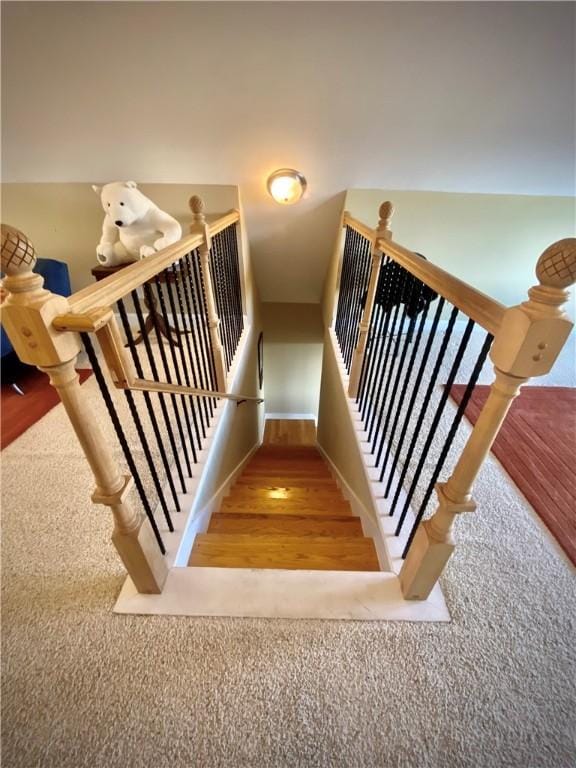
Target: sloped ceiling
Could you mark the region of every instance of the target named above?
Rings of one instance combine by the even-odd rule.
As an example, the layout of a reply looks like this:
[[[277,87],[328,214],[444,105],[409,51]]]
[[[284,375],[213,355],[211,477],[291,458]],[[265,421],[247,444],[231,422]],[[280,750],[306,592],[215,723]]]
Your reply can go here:
[[[544,194],[574,194],[574,5],[570,3],[68,3],[3,3],[3,178],[7,181],[105,181],[121,179],[162,182],[239,184],[244,202],[258,284],[265,301],[314,302],[319,300],[346,187]],[[278,207],[265,193],[267,173],[281,166],[295,166],[309,178],[308,198],[293,208]]]

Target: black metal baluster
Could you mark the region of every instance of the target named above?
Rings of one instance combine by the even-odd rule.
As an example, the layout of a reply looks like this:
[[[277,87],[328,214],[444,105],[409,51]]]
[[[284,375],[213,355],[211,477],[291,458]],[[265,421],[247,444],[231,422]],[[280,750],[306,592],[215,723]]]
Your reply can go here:
[[[213,289],[214,287],[215,302],[218,315],[220,321],[219,326],[219,331],[224,353],[226,370],[228,370],[229,363],[228,340],[223,314],[222,285],[217,247],[218,243],[218,234],[212,238],[212,245],[210,253],[210,263]]]
[[[221,234],[223,256],[224,270],[226,277],[226,291],[229,319],[231,343],[231,359],[233,360],[236,352],[238,340],[236,333],[237,328],[236,324],[235,289],[233,281],[232,265],[230,249],[230,244],[227,231],[223,230]]]
[[[368,440],[372,443],[371,450],[373,454],[375,447],[374,440],[376,435],[374,430],[377,416],[379,423],[381,418],[382,410],[384,404],[381,400],[382,390],[386,380],[386,387],[384,391],[386,393],[393,366],[393,361],[390,355],[393,346],[401,299],[403,286],[406,279],[406,271],[396,263],[394,267],[395,279],[392,294],[394,298],[394,308],[389,310],[387,321],[392,314],[392,319],[385,331],[388,335],[383,363],[378,372],[378,381],[368,433]],[[388,370],[388,378],[386,375]]]
[[[150,283],[145,283],[143,287],[146,298],[151,311],[164,373],[167,382],[171,384],[172,380],[162,338],[162,334],[158,320],[156,305],[157,304]],[[184,458],[188,475],[192,476],[191,464],[177,401],[175,393],[170,393],[169,395],[174,413],[182,451]],[[131,291],[132,300],[136,303],[137,297],[136,291]],[[155,282],[159,279],[156,277]]]
[[[212,239],[211,261],[213,284],[215,287],[216,301],[220,323],[219,328],[225,355],[226,370],[229,371],[231,360],[229,331],[227,314],[225,308],[225,299],[224,292],[225,288],[220,253],[220,237],[219,233]]]
[[[196,449],[194,443],[194,435],[190,421],[189,410],[190,404],[190,396],[182,394],[180,396],[181,403],[188,434],[190,446],[194,463],[197,463],[197,458]],[[167,339],[177,384],[183,386],[183,381],[181,375],[174,343],[171,336]],[[174,322],[176,329],[178,328],[178,320],[171,288],[170,283],[170,274],[167,270],[165,273],[165,283]],[[155,282],[157,289],[164,321],[168,326],[168,314],[164,296],[164,292],[158,274],[155,278]],[[199,439],[194,409],[190,408],[195,426],[195,432],[198,443]]]
[[[176,509],[179,510],[179,503],[169,461],[167,456],[152,402],[150,393],[144,391],[143,394],[149,417],[155,436],[158,449],[163,463],[173,500]],[[122,324],[137,374],[141,378],[145,378],[143,369],[137,349],[134,340],[123,301],[120,299],[117,304]],[[167,421],[165,413],[166,428],[172,430]],[[159,392],[159,397],[163,399],[163,394]],[[142,333],[143,323],[142,323],[140,332]],[[182,477],[182,485],[184,485]]]
[[[402,294],[404,306],[399,328],[397,332],[390,372],[383,399],[383,406],[388,401],[388,406],[381,435],[376,458],[376,467],[379,466],[391,416],[396,402],[396,397],[410,341],[414,321],[410,321],[408,331],[405,336],[396,373],[389,400],[388,399],[388,391],[394,368],[394,364],[399,352],[409,307],[413,306],[412,302],[415,293],[422,284],[406,271]],[[376,432],[379,432],[384,406],[379,416]]]
[[[390,437],[380,473],[379,482],[383,481],[384,476],[390,455],[394,437],[400,419],[402,406],[405,399],[410,381],[413,368],[419,347],[429,310],[431,302],[426,302],[421,315],[408,366],[406,370],[404,380],[400,394],[398,407],[391,430]],[[406,343],[409,344],[412,337],[415,319],[411,323],[406,338]],[[391,472],[386,489],[385,497],[387,497],[392,479],[392,472]],[[397,456],[401,448],[401,442],[399,441],[394,461],[397,461]],[[420,293],[424,288],[424,284],[420,282]]]
[[[353,300],[352,329],[352,333],[348,353],[348,357],[347,370],[350,371],[352,362],[358,339],[359,333],[359,324],[361,319],[362,309],[362,299],[365,294],[369,275],[370,263],[370,242],[361,236],[360,240],[359,269],[358,285]]]
[[[158,393],[159,401],[164,423],[174,458],[175,464],[183,493],[186,493],[186,488],[182,466],[173,429],[166,402],[166,397],[164,393]],[[153,379],[160,382],[155,358],[152,350],[148,333],[145,328],[145,323],[139,298],[137,291],[133,291],[131,295],[135,309],[141,336],[142,336]],[[119,308],[121,302],[118,302]],[[146,287],[144,287],[145,292],[146,294]],[[122,320],[124,324],[124,318]]]
[[[210,384],[206,372],[206,364],[203,358],[204,350],[200,350],[202,343],[198,333],[197,319],[195,313],[192,309],[192,302],[190,296],[191,282],[191,277],[189,271],[188,256],[184,256],[181,261],[183,292],[190,325],[190,334],[192,341],[192,345],[194,352],[194,364],[192,367],[194,374],[194,382],[198,380],[201,388],[206,390],[210,390]],[[209,426],[212,413],[211,398],[203,397],[201,400],[203,404],[206,427]],[[198,373],[198,379],[196,379],[196,369]]]
[[[238,343],[240,341],[244,327],[243,297],[241,276],[240,273],[240,256],[238,246],[238,237],[236,224],[230,228],[230,238],[232,246],[233,262],[237,301],[238,325]]]
[[[146,515],[150,523],[162,555],[166,551],[138,470],[128,444],[118,415],[89,335],[81,332],[81,337],[102,396],[105,403],[130,472],[133,478]]]
[[[185,257],[187,275],[190,281],[188,286],[193,309],[193,314],[195,319],[196,333],[201,354],[202,366],[202,371],[205,389],[210,390],[215,390],[215,382],[214,365],[212,351],[209,342],[209,329],[202,313],[202,297],[200,293],[201,288],[197,280],[195,269],[198,253],[193,255],[189,254]],[[209,406],[211,418],[214,412],[215,402],[214,398],[205,398]]]
[[[240,269],[237,233],[237,229],[235,224],[227,228],[227,235],[229,239],[232,262],[232,267],[234,286],[234,295],[236,299],[237,327],[237,344],[239,343],[243,329],[242,286],[241,288]]]
[[[377,305],[374,301],[370,314],[368,325],[365,349],[360,373],[357,393],[355,401],[361,410],[361,403],[363,400],[366,381],[368,372],[372,364],[376,338],[376,323]],[[383,263],[381,258],[380,264]]]
[[[231,268],[231,263],[229,249],[226,232],[221,232],[224,271],[226,282],[226,289],[227,309],[229,320],[231,355],[231,363],[235,355],[237,344],[235,325],[234,292],[233,280]]]
[[[382,280],[382,291],[385,295],[388,285],[388,277],[390,273],[388,266],[390,259],[382,253],[377,281],[377,286],[374,298],[370,321],[367,349],[368,354],[364,360],[360,379],[359,394],[357,401],[364,420],[366,411],[365,407],[366,403],[366,397],[369,390],[378,350],[385,313],[383,311],[380,304],[380,288]]]
[[[180,287],[181,263],[178,263],[178,270],[174,264],[170,267],[170,271],[173,277],[180,313],[181,322],[183,327],[179,337],[180,339],[180,355],[186,386],[191,387],[193,382],[195,388],[198,388],[198,382],[195,371],[188,331],[184,320],[185,316],[185,312],[181,288]],[[197,412],[203,439],[206,437],[205,427],[200,403],[198,397],[190,397],[190,404],[199,447],[201,450],[202,442],[198,430],[198,424],[196,418],[196,412]],[[177,333],[179,333],[179,326],[178,315],[174,308],[174,303],[172,295],[172,291],[169,291],[171,308],[175,318],[175,328]],[[188,366],[184,352],[183,337],[184,338],[189,361]],[[192,375],[192,381],[189,375],[189,368],[191,369]]]
[[[350,295],[353,277],[354,260],[353,256],[354,248],[355,234],[353,230],[348,227],[347,234],[347,249],[345,253],[345,263],[346,271],[343,275],[341,284],[342,294],[342,312],[341,325],[339,335],[340,348],[342,356],[344,356],[345,346],[348,324],[348,313],[350,301]]]
[[[184,266],[183,261],[178,261],[178,269],[174,263],[171,268],[178,301],[178,306],[182,320],[182,332],[180,339],[184,338],[188,355],[188,364],[184,352],[184,348],[180,340],[180,356],[182,359],[182,366],[187,387],[191,387],[193,382],[195,389],[201,389],[198,385],[198,378],[196,374],[196,362],[192,354],[192,347],[190,343],[190,335],[194,341],[194,328],[192,324],[192,319],[188,312],[188,323],[185,322],[186,314],[183,297],[183,290],[180,285],[180,278],[184,276]],[[192,409],[194,412],[194,402],[198,413],[198,417],[203,438],[206,438],[206,431],[200,398],[193,398],[192,403]],[[190,379],[189,372],[192,371],[192,379]]]
[[[209,329],[209,324],[208,309],[205,285],[200,262],[200,256],[196,250],[196,257],[191,260],[199,304],[201,312],[200,325],[206,344],[207,356],[212,385],[211,389],[217,391],[217,382],[214,352],[212,344],[212,338]],[[215,397],[212,402],[216,405]]]
[[[457,308],[453,307],[437,358],[436,362],[420,411],[418,419],[413,435],[407,459],[402,472],[401,479],[397,488],[393,506],[395,505],[410,462],[416,446],[418,439],[421,435],[421,431],[423,423],[437,379],[455,323],[457,317],[459,313]],[[399,535],[404,522],[415,485],[412,485],[405,501],[404,507],[400,516],[395,535]],[[420,455],[420,460],[418,466],[425,461],[426,455],[423,450]]]
[[[352,235],[350,256],[351,260],[347,295],[346,312],[346,323],[342,353],[343,360],[346,370],[348,370],[348,353],[352,328],[352,319],[354,303],[354,297],[357,280],[358,266],[357,253],[359,238],[357,231],[352,231]]]
[[[153,458],[151,453],[138,410],[135,403],[132,391],[124,390],[129,407],[130,412],[138,434],[150,472],[154,486],[158,495],[159,501],[163,511],[166,522],[170,531],[174,530],[171,518],[163,491]]]
[[[461,401],[452,422],[450,429],[418,512],[413,526],[403,551],[402,558],[406,557],[411,545],[417,528],[424,514],[435,486],[437,482],[459,426],[487,356],[494,337],[488,333],[477,359]],[[453,365],[454,375],[450,376],[445,387],[446,400],[449,395],[454,382],[459,363],[455,370]],[[469,323],[473,328],[474,323],[471,319]]]
[[[347,307],[347,319],[343,355],[346,370],[349,371],[349,359],[351,342],[354,331],[353,324],[354,309],[360,276],[359,250],[360,242],[360,235],[354,231],[353,236],[352,265],[350,276],[350,282]]]
[[[336,315],[335,332],[337,339],[342,350],[342,343],[341,341],[342,335],[344,299],[347,272],[349,268],[350,228],[347,227],[345,233],[345,241],[342,256],[342,263],[340,273],[339,291],[337,311]]]
[[[444,298],[440,297],[430,331],[425,349],[412,390],[408,407],[405,416],[397,449],[395,452],[385,493],[385,498],[388,498],[395,472],[411,419],[413,411],[420,389],[429,356],[434,342],[438,324],[444,308],[445,302]],[[390,515],[393,515],[399,492],[405,473],[404,472],[397,486],[394,501],[391,508]],[[413,358],[411,362],[413,365],[419,343],[419,339],[413,351]],[[424,325],[423,319],[418,332],[421,336]],[[383,479],[383,469],[380,475],[380,483]],[[407,468],[408,462],[405,463],[405,468]]]
[[[382,293],[376,297],[375,306],[378,306],[379,313],[376,342],[372,368],[369,374],[365,391],[365,398],[362,407],[362,418],[365,431],[372,419],[376,406],[375,392],[382,369],[382,365],[384,354],[388,340],[388,329],[390,322],[392,308],[396,293],[396,279],[398,272],[395,262],[390,261],[382,277]]]

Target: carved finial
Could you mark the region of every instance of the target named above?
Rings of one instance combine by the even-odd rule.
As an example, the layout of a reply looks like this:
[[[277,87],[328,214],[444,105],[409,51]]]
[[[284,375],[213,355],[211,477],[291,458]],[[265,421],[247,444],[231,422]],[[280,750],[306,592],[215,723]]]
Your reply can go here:
[[[200,196],[195,195],[190,198],[189,203],[190,208],[192,212],[197,219],[200,217],[204,217],[205,206],[204,202]]]
[[[384,201],[380,206],[379,211],[379,215],[380,219],[378,227],[379,230],[390,230],[390,225],[391,219],[394,212],[394,207],[391,201]]]
[[[536,275],[541,285],[553,288],[566,289],[576,282],[576,238],[566,238],[552,244],[541,254],[536,267]]]
[[[12,277],[31,273],[36,262],[36,256],[34,247],[28,238],[21,232],[15,228],[5,224],[1,224],[1,259],[2,271],[8,276]]]

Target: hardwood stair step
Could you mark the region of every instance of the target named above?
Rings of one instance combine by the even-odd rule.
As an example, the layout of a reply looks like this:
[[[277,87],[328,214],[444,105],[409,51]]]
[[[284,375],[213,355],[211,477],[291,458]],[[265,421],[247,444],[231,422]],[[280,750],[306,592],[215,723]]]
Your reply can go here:
[[[247,485],[252,486],[257,484],[261,487],[308,487],[327,489],[331,488],[339,492],[338,486],[332,477],[315,477],[309,478],[305,477],[278,475],[256,475],[244,474],[236,480],[236,485]]]
[[[275,463],[285,465],[294,465],[298,466],[309,465],[318,465],[327,466],[326,461],[319,454],[297,455],[273,455],[256,453],[254,454],[249,463]]]
[[[277,462],[271,463],[265,463],[249,464],[244,470],[243,474],[248,473],[265,473],[276,474],[280,473],[285,474],[307,474],[326,476],[332,476],[328,468],[322,464],[315,466],[311,466],[310,464],[298,465],[293,464],[289,465],[282,465]]]
[[[308,487],[269,485],[250,485],[236,484],[233,488],[231,494],[237,497],[260,499],[323,499],[325,503],[344,499],[338,488]]]
[[[242,568],[357,571],[379,571],[379,565],[372,539],[357,537],[295,537],[283,535],[278,536],[270,535],[255,536],[248,534],[220,534],[206,533],[196,535],[189,563],[190,566]]]
[[[242,497],[226,497],[221,504],[220,512],[239,514],[244,514],[248,513],[264,515],[292,515],[301,516],[305,515],[316,516],[352,516],[352,512],[348,502],[340,500],[335,501],[328,504],[315,501],[297,500],[257,499]]]
[[[207,533],[239,533],[257,535],[322,536],[331,536],[364,537],[360,518],[349,516],[333,516],[321,515],[315,516],[297,515],[277,515],[214,513],[211,518]]]
[[[257,458],[264,457],[269,458],[292,459],[306,459],[311,458],[324,460],[317,448],[310,446],[266,446],[258,449],[253,458]]]

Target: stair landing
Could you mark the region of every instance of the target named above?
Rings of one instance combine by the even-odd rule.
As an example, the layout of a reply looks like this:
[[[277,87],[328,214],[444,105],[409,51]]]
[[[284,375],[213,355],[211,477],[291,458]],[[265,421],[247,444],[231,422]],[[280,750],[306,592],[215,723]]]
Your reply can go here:
[[[207,532],[196,536],[188,565],[195,567],[346,571],[380,571],[373,539],[364,536],[359,518],[353,516],[351,509],[331,475],[328,466],[314,445],[264,444],[256,453],[222,504],[219,512],[212,516]]]
[[[116,612],[129,614],[246,617],[298,619],[425,621],[449,621],[449,616],[439,585],[425,603],[403,600],[397,576],[393,572],[379,570],[373,548],[368,562],[360,563],[365,569],[369,563],[374,570],[302,570],[301,560],[298,569],[290,570],[276,562],[265,567],[179,567],[170,568],[162,594],[144,595],[137,593],[131,579],[127,578],[115,607]],[[286,537],[285,546],[288,551],[289,538],[299,538],[299,554],[305,554],[309,563],[317,539],[339,540],[345,554],[330,561],[330,568],[337,568],[352,557],[344,542],[372,541],[363,537],[361,523],[338,490],[327,503],[325,492],[303,496],[305,486],[300,486],[291,494],[288,482],[291,477],[330,476],[329,469],[318,452],[293,445],[295,436],[302,443],[302,436],[294,434],[294,421],[270,426],[267,421],[267,438],[286,449],[285,453],[268,451],[264,445],[246,469],[245,476],[261,475],[266,482],[269,469],[273,468],[275,478],[279,469],[286,485],[271,493],[267,482],[255,499],[252,491],[245,491],[238,496],[233,492],[224,500],[219,511],[212,515],[208,533],[254,537]],[[258,545],[248,548],[243,544],[242,558],[255,558]],[[315,445],[314,422],[306,426],[305,439]],[[228,547],[227,558],[232,556],[233,547]]]

